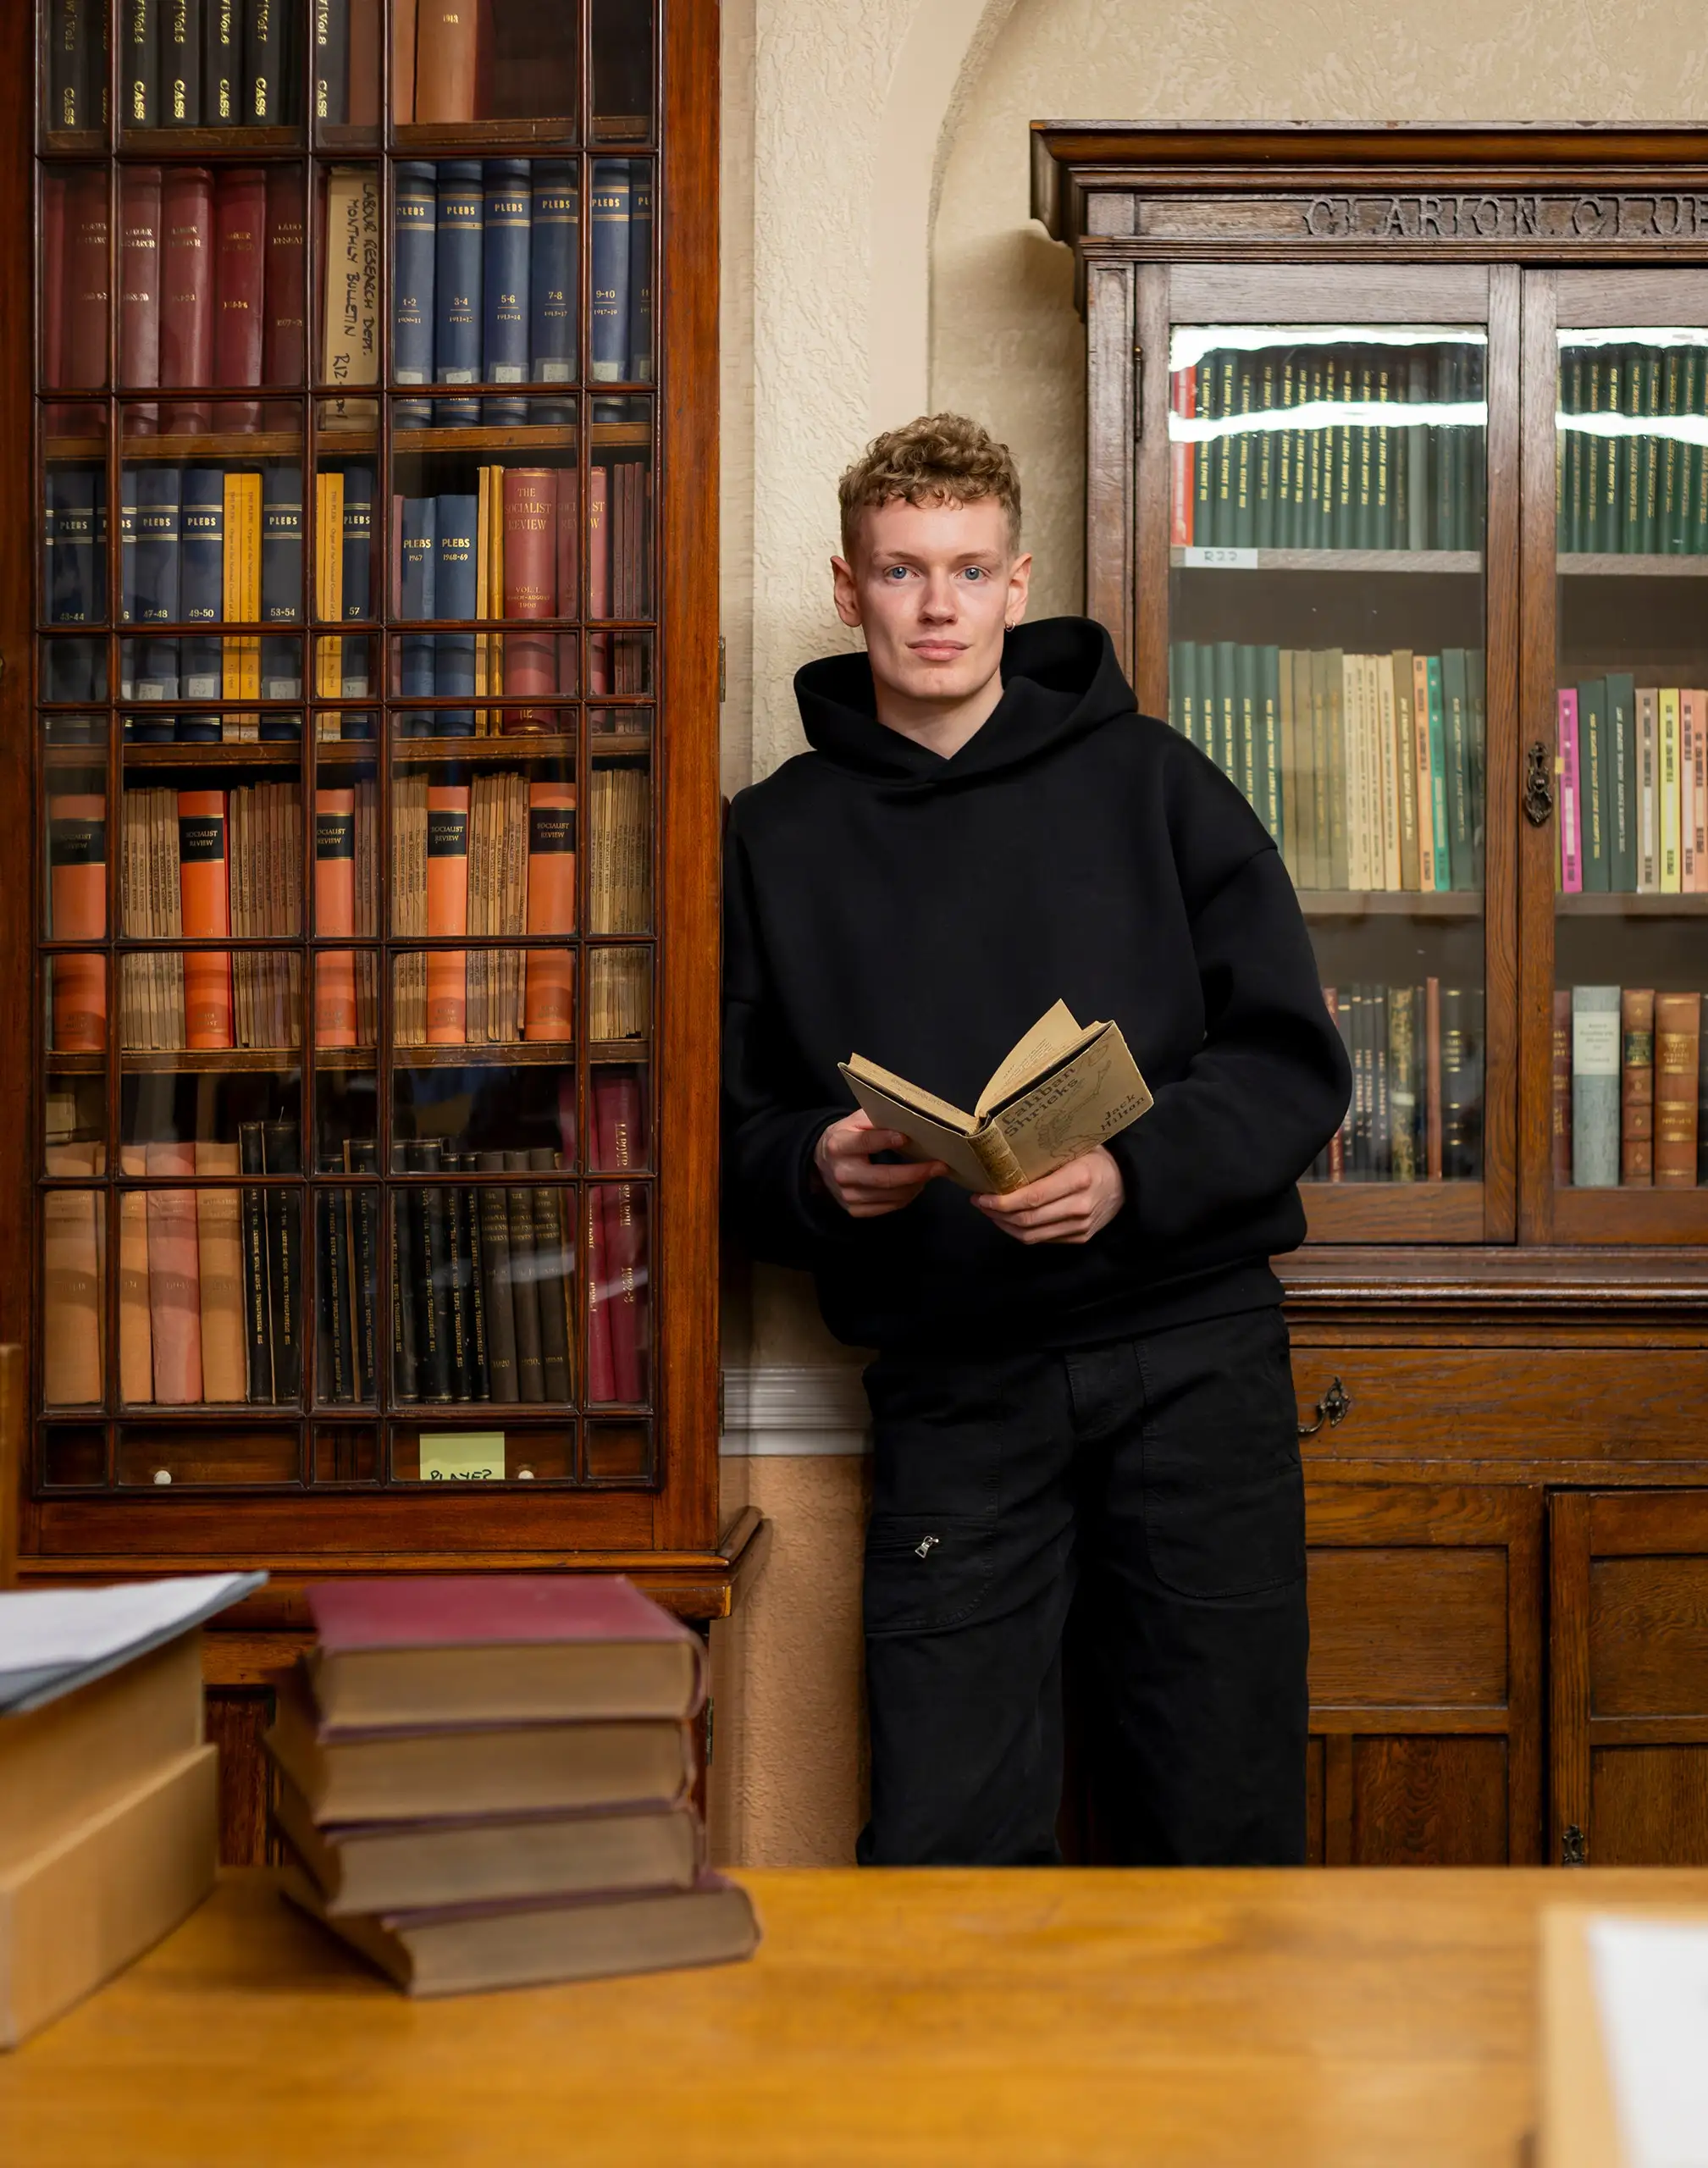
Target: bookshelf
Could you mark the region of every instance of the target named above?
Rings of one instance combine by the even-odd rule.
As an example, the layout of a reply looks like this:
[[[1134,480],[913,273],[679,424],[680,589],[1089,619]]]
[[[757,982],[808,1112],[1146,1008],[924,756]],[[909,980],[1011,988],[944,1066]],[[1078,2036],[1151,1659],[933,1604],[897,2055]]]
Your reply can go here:
[[[266,1681],[296,1646],[305,1573],[568,1564],[627,1571],[692,1617],[727,1608],[732,1565],[716,1540],[716,20],[691,0],[268,0],[267,6],[39,0],[0,30],[9,248],[6,450],[15,499],[39,508],[4,573],[5,816],[22,852],[5,900],[4,996],[30,1051],[3,1143],[9,1200],[4,1331],[32,1348],[24,1570],[45,1576],[262,1563],[274,1585],[209,1650],[235,1783],[254,1788]]]
[[[1034,210],[1074,252],[1086,341],[1086,588],[1150,712],[1166,716],[1244,790],[1289,863],[1357,1080],[1348,1124],[1304,1185],[1310,1240],[1284,1261],[1307,1470],[1313,1620],[1312,1842],[1326,1861],[1705,1861],[1702,1508],[1708,1466],[1699,1411],[1708,1381],[1708,1121],[1699,1023],[1708,972],[1708,227],[1683,212],[1708,179],[1699,138],[1683,129],[1254,127],[1035,123]]]

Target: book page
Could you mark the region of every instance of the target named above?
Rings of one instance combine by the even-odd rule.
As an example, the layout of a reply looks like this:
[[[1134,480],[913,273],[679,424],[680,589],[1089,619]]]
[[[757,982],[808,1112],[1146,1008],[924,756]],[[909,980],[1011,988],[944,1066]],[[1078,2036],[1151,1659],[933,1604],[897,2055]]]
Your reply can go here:
[[[1006,1140],[1028,1182],[1053,1170],[1104,1142],[1147,1112],[1153,1100],[1118,1027],[1109,1023],[1090,1044],[1019,1098],[992,1117],[991,1124]]]
[[[196,1624],[264,1583],[266,1573],[239,1572],[174,1578],[91,1589],[47,1590],[0,1593],[0,1711],[26,1707],[53,1697],[53,1692],[100,1675]]]
[[[976,1119],[981,1119],[1003,1099],[1037,1077],[1074,1049],[1077,1043],[1088,1040],[1103,1027],[1099,1024],[1081,1028],[1064,1001],[1058,1000],[1028,1031],[1003,1061],[980,1095],[975,1111]]]
[[[970,1134],[976,1120],[956,1107],[857,1054],[838,1067],[852,1087],[859,1079],[896,1103],[964,1135]]]
[[[904,1155],[919,1161],[942,1160],[959,1186],[976,1192],[989,1192],[995,1187],[963,1128],[934,1119],[917,1104],[884,1089],[871,1079],[887,1074],[865,1064],[861,1070],[845,1063],[841,1069],[857,1101],[876,1126],[897,1131],[907,1139]],[[956,1109],[946,1109],[958,1125],[967,1120]],[[904,1092],[911,1089],[896,1080]],[[920,1093],[919,1099],[930,1100],[930,1095]],[[931,1101],[932,1105],[945,1106],[946,1103]]]
[[[1708,1929],[1700,1923],[1628,1916],[1593,1918],[1587,1928],[1601,2031],[1606,2047],[1624,2157],[1632,2168],[1708,2168]]]

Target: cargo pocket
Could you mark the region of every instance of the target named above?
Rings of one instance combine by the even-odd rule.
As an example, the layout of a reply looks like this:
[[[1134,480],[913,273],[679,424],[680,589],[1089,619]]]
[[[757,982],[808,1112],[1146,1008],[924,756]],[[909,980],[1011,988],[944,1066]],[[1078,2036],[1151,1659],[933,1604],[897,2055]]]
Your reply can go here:
[[[946,1630],[966,1620],[985,1596],[993,1571],[996,1547],[993,1517],[920,1513],[874,1516],[867,1531],[863,1595],[864,1628],[869,1638]]]
[[[1175,1594],[1198,1599],[1235,1598],[1291,1585],[1305,1573],[1304,1498],[1288,1339],[1280,1313],[1259,1314],[1248,1330],[1224,1335],[1219,1351],[1208,1341],[1200,1374],[1158,1379],[1154,1402],[1152,1369],[1146,1360],[1147,1411],[1142,1431],[1144,1520],[1149,1560],[1158,1581]],[[1245,1320],[1221,1320],[1224,1329]]]

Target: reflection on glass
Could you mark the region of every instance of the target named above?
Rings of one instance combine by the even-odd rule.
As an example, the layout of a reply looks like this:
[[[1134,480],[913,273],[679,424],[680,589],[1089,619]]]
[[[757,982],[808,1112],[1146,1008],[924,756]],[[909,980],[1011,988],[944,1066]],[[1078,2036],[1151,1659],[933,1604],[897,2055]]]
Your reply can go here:
[[[564,1402],[574,1398],[572,1192],[550,1181],[530,1185],[492,1181],[469,1184],[442,1181],[394,1187],[389,1200],[391,1217],[394,1391],[405,1402]],[[550,1150],[460,1152],[431,1138],[395,1148],[394,1171],[431,1175],[556,1173],[557,1155]]]
[[[106,935],[108,860],[105,778],[99,771],[54,770],[47,798],[47,936],[57,941],[98,941]],[[55,956],[48,965],[50,1048],[58,1054],[98,1054],[106,1047],[107,969],[104,956],[91,954]]]
[[[70,1148],[77,1162],[75,1171],[101,1175],[106,1168],[107,1100],[103,1058],[98,1054],[49,1057],[42,1097],[44,1172],[58,1153]]]
[[[1558,413],[1558,547],[1569,554],[1701,556],[1708,548],[1708,332],[1700,329],[1562,330]]]
[[[1345,1043],[1353,1076],[1352,1097],[1340,1129],[1313,1167],[1310,1180],[1333,1182],[1437,1182],[1481,1178],[1484,1082],[1484,993],[1480,985],[1451,984],[1434,973],[1411,984],[1362,981],[1324,986],[1324,998]],[[1318,937],[1319,960],[1327,944]]]
[[[638,1406],[646,1402],[649,1381],[649,1318],[646,1186],[638,1182],[603,1182],[589,1185],[586,1192],[584,1235],[587,1253],[587,1400]]]
[[[594,1483],[644,1482],[649,1479],[653,1471],[649,1425],[639,1421],[589,1423],[585,1431],[587,1480]]]
[[[592,1071],[589,1087],[589,1115],[593,1165],[600,1172],[622,1173],[644,1169],[648,1161],[646,1070],[638,1065],[600,1063]]]
[[[104,639],[47,638],[42,639],[41,650],[41,697],[45,701],[69,703],[105,699],[108,687],[107,643]],[[84,717],[48,717],[47,726],[50,737],[58,738],[65,727],[75,728],[85,722]]]
[[[633,0],[592,0],[591,21],[594,131],[603,141],[644,139],[649,130],[653,104],[651,82],[651,8]]]
[[[53,461],[45,468],[46,506],[42,525],[42,585],[47,622],[57,626],[99,626],[107,617],[107,479],[104,466],[96,461]],[[75,673],[67,672],[62,689],[50,691],[49,698],[72,699],[91,696],[94,687],[75,683]]]

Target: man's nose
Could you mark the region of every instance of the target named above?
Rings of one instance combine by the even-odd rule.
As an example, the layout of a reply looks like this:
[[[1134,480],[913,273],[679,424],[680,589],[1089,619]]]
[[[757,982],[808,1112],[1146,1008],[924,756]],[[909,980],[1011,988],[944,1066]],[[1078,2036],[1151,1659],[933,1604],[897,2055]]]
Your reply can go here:
[[[927,577],[922,602],[922,613],[934,618],[953,618],[958,612],[953,581],[946,573]]]

